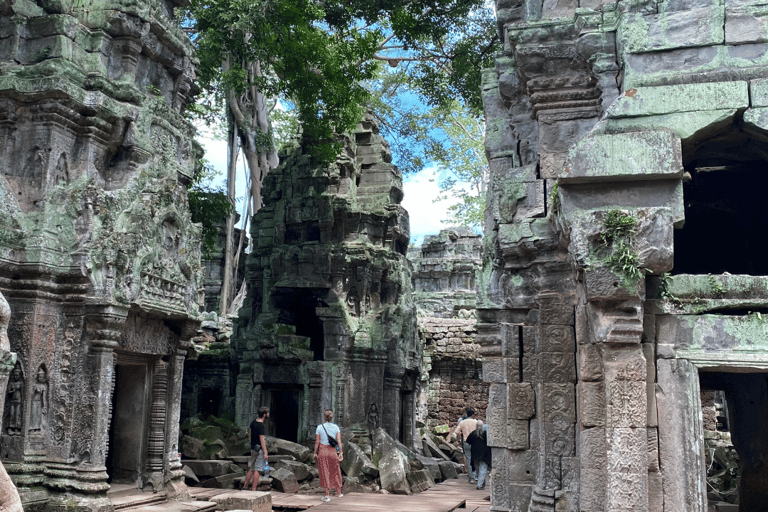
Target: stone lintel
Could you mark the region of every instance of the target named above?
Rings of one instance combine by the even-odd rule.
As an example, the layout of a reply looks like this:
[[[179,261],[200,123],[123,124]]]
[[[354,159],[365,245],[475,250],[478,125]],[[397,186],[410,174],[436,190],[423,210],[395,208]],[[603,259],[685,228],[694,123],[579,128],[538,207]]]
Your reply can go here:
[[[653,116],[667,114],[702,111],[744,109],[750,105],[749,87],[746,81],[698,83],[662,86],[640,87],[626,91],[616,99],[606,112],[606,116],[612,119],[630,117]]]
[[[596,127],[592,134],[602,133],[607,134],[665,129],[670,130],[683,140],[693,137],[702,129],[710,129],[715,126],[725,127],[732,122],[739,109],[731,109],[703,110],[666,113],[657,115],[649,115],[611,118],[601,121]]]
[[[661,180],[678,179],[683,176],[682,151],[679,137],[669,130],[633,132],[609,135],[597,135],[586,137],[575,144],[571,150],[565,167],[558,180],[561,185],[598,182]]]

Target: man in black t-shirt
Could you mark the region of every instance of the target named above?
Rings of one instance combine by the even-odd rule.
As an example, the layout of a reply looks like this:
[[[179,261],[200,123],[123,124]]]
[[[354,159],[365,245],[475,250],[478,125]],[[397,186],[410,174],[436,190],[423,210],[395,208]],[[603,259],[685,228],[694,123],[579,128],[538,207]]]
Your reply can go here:
[[[268,456],[265,439],[266,431],[264,421],[269,418],[269,408],[265,407],[261,407],[258,411],[258,418],[251,422],[249,429],[250,446],[251,454],[248,463],[248,471],[245,478],[244,489],[252,482],[251,489],[255,491],[258,485],[260,473],[264,468],[268,460]]]

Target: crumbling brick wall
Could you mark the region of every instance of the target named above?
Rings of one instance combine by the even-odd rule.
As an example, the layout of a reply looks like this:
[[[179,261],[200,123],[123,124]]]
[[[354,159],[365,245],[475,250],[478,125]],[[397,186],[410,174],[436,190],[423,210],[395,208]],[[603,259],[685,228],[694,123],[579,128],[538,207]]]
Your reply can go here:
[[[475,343],[476,329],[476,320],[470,319],[420,318],[419,323],[419,334],[424,345],[427,362],[428,376],[426,403],[427,414],[425,425],[430,428],[439,425],[454,425],[459,418],[464,415],[466,407],[472,407],[477,413],[477,418],[485,420],[485,412],[488,402],[488,384],[482,382],[481,373],[482,368],[478,353],[478,347]]]

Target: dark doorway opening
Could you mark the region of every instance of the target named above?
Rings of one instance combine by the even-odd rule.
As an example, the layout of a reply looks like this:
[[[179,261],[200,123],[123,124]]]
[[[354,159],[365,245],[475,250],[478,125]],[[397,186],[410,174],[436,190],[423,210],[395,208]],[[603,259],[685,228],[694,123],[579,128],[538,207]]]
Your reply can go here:
[[[727,272],[734,274],[768,275],[768,258],[764,257],[768,249],[768,239],[763,235],[768,227],[768,141],[762,140],[764,136],[747,131],[739,114],[728,125],[709,131],[707,135],[683,143],[684,170],[690,178],[684,184],[685,225],[675,232],[675,274],[720,274]]]
[[[413,402],[413,392],[407,391],[401,391],[400,396],[400,413],[399,436],[399,441],[407,446],[410,446],[410,441],[409,437],[411,420],[412,420]]]
[[[722,397],[722,412],[716,415],[716,431],[724,435],[714,435],[705,431],[705,444],[709,457],[707,470],[708,486],[708,497],[711,501],[718,501],[738,505],[739,509],[728,509],[755,512],[768,512],[768,487],[764,486],[768,478],[768,466],[764,463],[768,458],[768,373],[733,373],[699,372],[703,399],[709,391],[715,391],[715,408],[718,396]],[[714,437],[718,438],[719,444],[711,443]],[[708,403],[703,401],[703,410]]]
[[[325,349],[323,322],[317,315],[316,311],[317,307],[328,307],[325,300],[328,290],[322,289],[318,290],[298,288],[283,288],[276,291],[273,297],[275,307],[280,311],[277,323],[296,326],[296,335],[305,337],[310,339],[310,349],[313,353],[313,361],[323,361]]]
[[[289,441],[294,442],[300,442],[299,433],[300,421],[302,410],[301,404],[302,392],[302,388],[273,388],[268,391],[268,403],[267,405],[270,409],[270,417],[267,429],[269,435]]]
[[[223,397],[223,390],[220,388],[203,388],[200,392],[198,400],[198,411],[202,416],[203,418],[207,418],[211,415],[218,417],[219,416]]]
[[[145,439],[148,395],[148,367],[144,364],[116,364],[115,369],[115,383],[112,416],[109,429],[109,441],[106,465],[110,483],[130,484],[142,487],[141,475],[145,460]]]

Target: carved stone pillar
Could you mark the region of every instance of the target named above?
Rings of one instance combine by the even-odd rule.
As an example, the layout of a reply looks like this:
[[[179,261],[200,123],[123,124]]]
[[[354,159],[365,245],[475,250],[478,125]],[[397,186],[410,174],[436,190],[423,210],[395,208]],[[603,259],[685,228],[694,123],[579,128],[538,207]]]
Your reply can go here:
[[[149,436],[147,454],[147,468],[149,475],[148,481],[155,491],[162,488],[164,481],[163,477],[165,445],[165,430],[167,414],[168,382],[168,363],[159,358],[155,363],[152,386],[152,402],[150,414]]]
[[[600,447],[592,444],[588,447],[604,462],[597,472],[591,466],[582,454],[582,479],[587,490],[599,490],[594,496],[604,495],[603,501],[599,503],[606,512],[648,511],[649,453],[648,411],[648,366],[641,342],[643,313],[642,300],[645,287],[643,279],[631,286],[612,286],[618,280],[609,269],[593,269],[585,274],[586,304],[583,310],[589,330],[589,339],[602,355],[602,382],[584,382],[581,386],[583,425],[588,426],[594,425],[597,432],[601,423],[598,413],[602,407],[604,418],[604,455],[596,453]],[[581,443],[584,454],[584,442],[594,442],[587,435]],[[599,483],[604,478],[604,490]],[[586,352],[589,346],[579,348]]]
[[[68,478],[63,466],[56,464],[48,464],[49,469],[55,471],[56,476],[47,478],[47,484],[56,487],[71,487],[85,493],[97,493],[106,491],[109,487],[105,465],[108,447],[108,432],[112,414],[112,395],[114,383],[114,349],[118,346],[128,309],[114,306],[106,306],[86,316],[86,337],[88,344],[86,359],[86,370],[81,377],[81,391],[75,411],[72,451],[72,456],[77,462],[73,480]]]
[[[322,423],[322,412],[323,414],[322,397],[323,384],[325,373],[325,364],[321,362],[312,362],[307,363],[308,375],[308,387],[307,428],[305,434],[309,440],[314,438],[316,425]]]
[[[342,368],[341,368],[336,377],[335,388],[335,403],[332,408],[334,412],[335,417],[340,424],[345,425],[346,423],[346,399],[347,395],[349,378],[348,377],[349,373]]]
[[[183,372],[186,350],[185,343],[179,342],[179,348],[172,357],[171,362],[168,395],[168,401],[170,405],[166,419],[165,432],[165,454],[167,477],[171,480],[183,485],[184,474],[181,470],[182,466],[179,457],[180,448],[178,444]],[[183,495],[187,492],[183,489],[179,489]]]
[[[237,375],[236,388],[235,421],[238,426],[243,427],[247,427],[252,420],[253,412],[253,402],[252,398],[253,382],[252,374],[248,372],[242,372]]]

